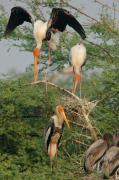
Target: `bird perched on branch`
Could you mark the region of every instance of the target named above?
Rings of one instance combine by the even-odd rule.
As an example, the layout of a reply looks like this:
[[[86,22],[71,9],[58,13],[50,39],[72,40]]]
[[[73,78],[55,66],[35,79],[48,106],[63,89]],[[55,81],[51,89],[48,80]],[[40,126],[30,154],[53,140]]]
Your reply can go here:
[[[63,32],[68,24],[70,26],[75,30],[81,35],[82,39],[85,39],[86,37],[85,32],[83,28],[73,15],[72,15],[66,10],[59,8],[53,8],[51,14],[49,21],[44,22],[41,20],[36,19],[33,15],[28,12],[23,8],[18,6],[11,8],[11,12],[8,23],[6,27],[5,35],[7,35],[13,31],[16,27],[24,23],[24,21],[31,23],[32,23],[33,27],[34,36],[36,41],[36,49],[35,47],[33,52],[34,58],[34,81],[38,80],[37,79],[37,67],[38,59],[39,55],[41,58],[41,52],[42,42],[43,40],[47,40],[48,42],[48,48],[49,52],[48,54],[49,64],[51,64],[50,48],[55,49],[58,43],[58,41],[56,41],[57,37],[57,33],[55,32]]]
[[[103,159],[102,164],[102,171],[103,177],[107,179],[111,176],[115,176],[115,180],[119,179],[119,173],[118,175],[119,171],[119,147],[113,146],[111,147],[110,147],[108,151],[106,153]]]
[[[112,144],[113,140],[113,136],[111,134],[107,133],[105,135],[104,133],[103,139],[100,139],[94,142],[87,150],[85,154],[84,165],[84,169],[87,173],[91,173],[94,169],[96,166],[96,164],[99,172],[100,168],[100,163],[105,153],[109,148]]]
[[[86,61],[86,48],[83,43],[79,43],[81,44],[78,44],[72,47],[71,50],[70,54],[71,58],[71,63],[73,67],[73,71],[74,75],[73,80],[73,85],[72,92],[75,93],[76,93],[76,89],[79,81],[80,83],[80,98],[81,96],[81,89],[82,91],[81,84],[82,84],[81,81],[81,75],[82,67],[85,65]]]
[[[57,157],[58,147],[59,144],[62,136],[64,126],[64,122],[66,123],[68,127],[70,127],[64,111],[64,109],[62,105],[58,105],[57,107],[56,105],[56,114],[52,116],[48,126],[46,130],[45,137],[45,143],[46,151],[48,154],[50,158],[51,164],[51,169],[52,167],[52,161],[54,157]]]

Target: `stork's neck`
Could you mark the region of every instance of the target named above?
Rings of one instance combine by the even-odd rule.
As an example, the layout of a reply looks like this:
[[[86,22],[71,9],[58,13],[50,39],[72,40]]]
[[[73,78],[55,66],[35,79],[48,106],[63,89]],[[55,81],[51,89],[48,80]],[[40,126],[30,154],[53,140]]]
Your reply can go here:
[[[40,20],[38,20],[34,22],[34,35],[36,42],[38,50],[39,49],[41,49],[42,43],[42,42],[45,38],[47,30],[47,23],[49,22],[44,22]]]
[[[57,113],[57,115],[55,115],[55,120],[54,124],[55,122],[55,127],[63,128],[62,127],[64,121],[61,116],[61,115]]]

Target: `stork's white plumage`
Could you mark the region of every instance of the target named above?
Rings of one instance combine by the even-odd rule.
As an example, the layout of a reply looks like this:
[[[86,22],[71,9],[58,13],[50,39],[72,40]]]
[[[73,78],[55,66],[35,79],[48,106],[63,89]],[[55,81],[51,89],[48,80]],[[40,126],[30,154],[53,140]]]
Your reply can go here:
[[[45,144],[46,150],[50,158],[51,162],[51,169],[52,167],[52,161],[55,156],[57,156],[58,146],[62,136],[64,126],[64,122],[66,123],[69,128],[69,124],[65,114],[63,106],[59,105],[57,106],[56,107],[56,115],[54,115],[52,116],[48,126],[46,130],[45,137]]]
[[[34,30],[33,28],[34,35],[36,42],[37,45],[35,46],[39,49],[41,49],[42,45],[43,38],[44,40],[46,36],[47,26],[48,22],[44,22],[40,20],[38,20],[34,22]]]
[[[81,73],[82,67],[85,63],[86,59],[86,48],[83,43],[79,44],[78,44],[72,47],[71,50],[70,54],[71,56],[71,63],[73,67],[74,76],[73,85],[72,92],[75,93],[76,91],[77,85],[79,80],[80,82],[80,97],[81,95]]]

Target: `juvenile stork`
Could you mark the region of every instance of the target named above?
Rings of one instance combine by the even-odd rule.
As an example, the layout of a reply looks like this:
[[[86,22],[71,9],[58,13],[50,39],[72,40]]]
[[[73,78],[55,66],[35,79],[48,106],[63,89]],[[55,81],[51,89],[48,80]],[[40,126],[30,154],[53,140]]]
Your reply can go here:
[[[113,146],[111,147],[110,147],[108,151],[106,153],[103,159],[102,168],[103,177],[107,179],[111,176],[115,176],[115,180],[119,179],[119,173],[118,175],[119,171],[119,147]]]
[[[51,164],[51,169],[52,167],[52,161],[54,157],[57,157],[58,147],[59,144],[62,136],[64,126],[64,122],[66,123],[68,127],[70,127],[64,111],[64,109],[62,105],[58,105],[57,107],[56,105],[56,114],[52,116],[48,126],[46,130],[45,137],[45,145],[46,151],[48,154],[50,158]]]
[[[82,85],[81,78],[81,74],[82,68],[85,64],[86,60],[86,48],[83,43],[79,43],[81,44],[78,44],[72,47],[71,50],[70,54],[71,58],[71,63],[73,67],[73,71],[74,75],[73,80],[73,85],[72,92],[75,93],[76,93],[76,89],[79,81],[80,83],[80,96],[81,98]]]
[[[51,64],[50,48],[51,49],[56,49],[57,46],[59,42],[59,37],[56,32],[63,32],[65,29],[67,24],[68,25],[70,26],[75,30],[81,35],[82,39],[85,39],[86,37],[85,32],[83,28],[73,15],[72,15],[66,10],[59,8],[53,8],[52,12],[51,13],[50,20],[45,22],[44,22],[41,20],[36,20],[33,15],[32,15],[23,8],[18,6],[11,8],[11,12],[9,20],[6,28],[5,35],[9,34],[10,33],[18,26],[24,23],[24,21],[31,23],[32,23],[33,27],[33,31],[36,42],[36,47],[33,52],[34,58],[34,81],[38,80],[37,79],[37,67],[38,59],[39,55],[41,58],[41,52],[42,42],[43,40],[47,40],[48,42],[48,51],[49,49],[48,56],[49,64]]]
[[[97,169],[98,171],[100,167],[100,163],[105,153],[111,145],[111,144],[113,140],[113,136],[111,134],[107,133],[105,135],[104,133],[103,139],[100,139],[94,142],[87,150],[85,154],[84,165],[84,169],[87,173],[91,173],[94,169],[96,166],[97,164]]]

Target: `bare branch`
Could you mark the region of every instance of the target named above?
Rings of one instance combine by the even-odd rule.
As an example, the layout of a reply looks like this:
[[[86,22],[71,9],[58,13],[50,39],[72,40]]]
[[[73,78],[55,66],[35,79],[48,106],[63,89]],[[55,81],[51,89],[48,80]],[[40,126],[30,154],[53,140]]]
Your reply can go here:
[[[109,6],[106,4],[104,4],[104,3],[97,0],[95,0],[95,2],[103,6],[108,7],[106,8],[113,10],[111,11],[115,11],[119,13],[119,10],[117,8],[113,8]]]
[[[95,46],[96,46],[101,49],[109,56],[111,61],[113,60],[113,58],[110,53],[107,49],[98,44],[96,44],[90,41],[86,40],[87,42]]]

